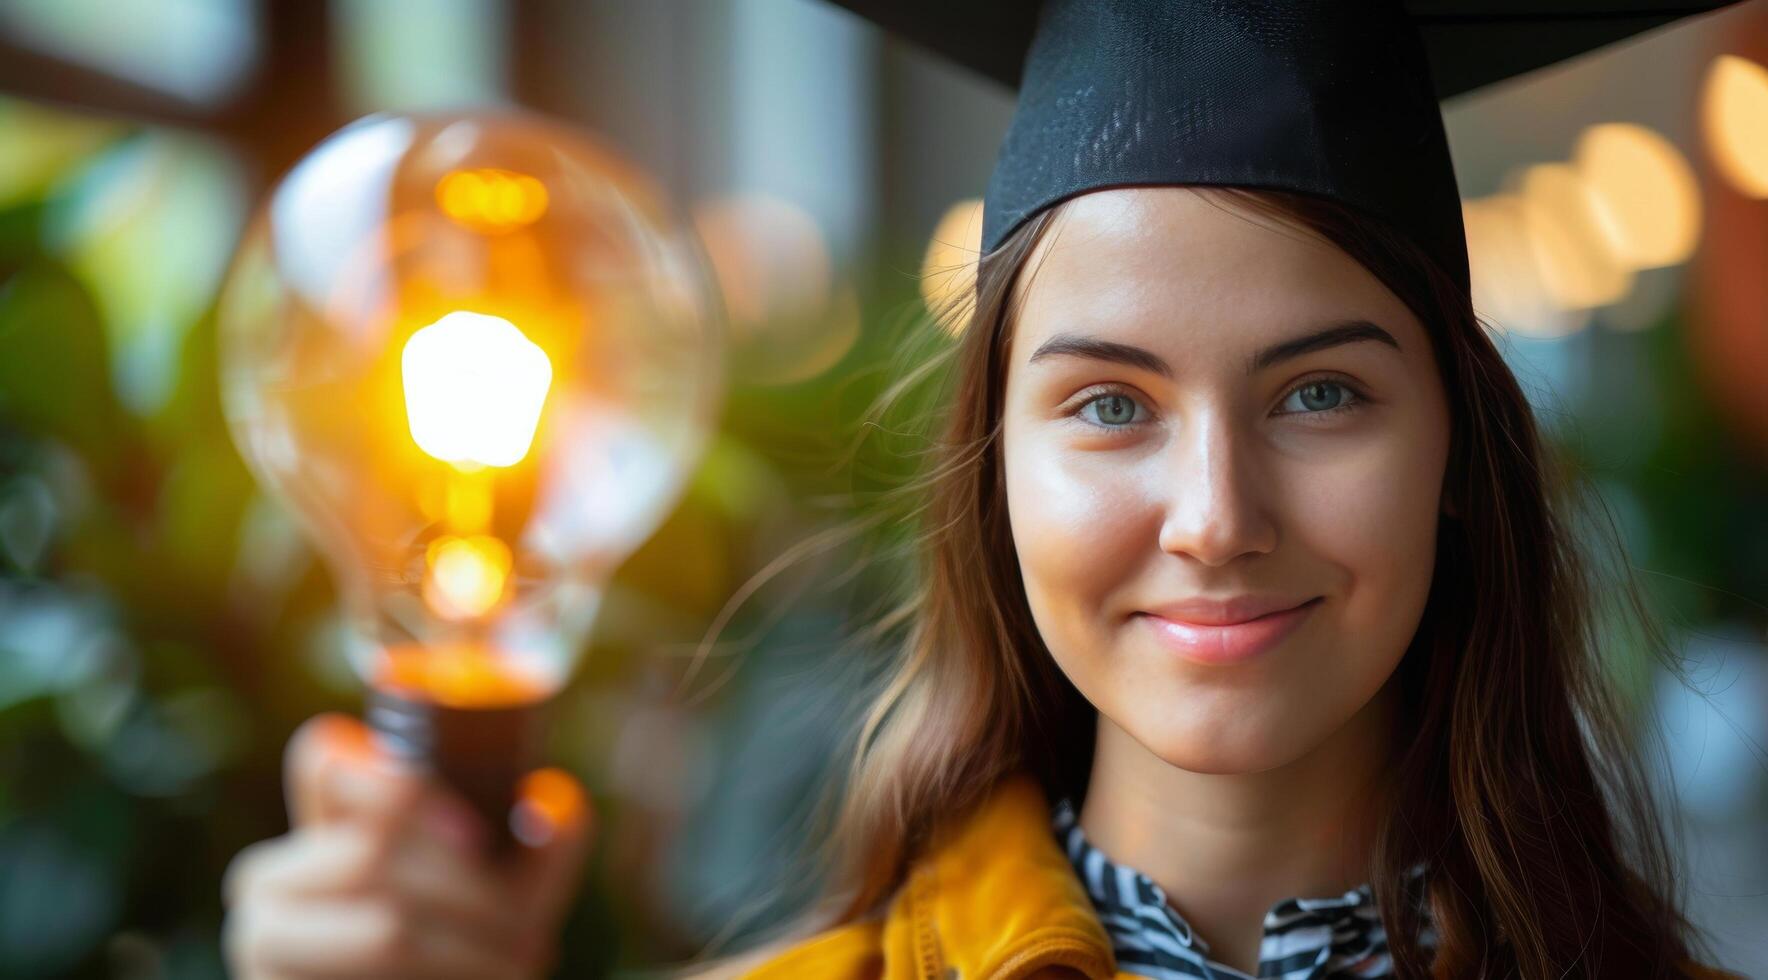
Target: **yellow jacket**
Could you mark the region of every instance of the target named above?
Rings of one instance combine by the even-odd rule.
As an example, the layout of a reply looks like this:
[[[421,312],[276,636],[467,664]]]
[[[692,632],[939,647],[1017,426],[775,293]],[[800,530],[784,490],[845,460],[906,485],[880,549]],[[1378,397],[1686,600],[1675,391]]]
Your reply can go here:
[[[1034,779],[1021,775],[1006,779],[971,816],[915,864],[881,921],[861,921],[837,927],[795,945],[746,975],[749,980],[1002,980],[1033,977],[1050,967],[1069,967],[1089,978],[1114,976],[1115,964],[1109,940],[1078,877],[1055,841],[1046,799]]]
[[[854,922],[820,933],[785,949],[744,975],[749,980],[1037,980],[1079,974],[1091,980],[1132,977],[1117,971],[1110,941],[1080,881],[1056,841],[1045,796],[1033,778],[1019,774],[1002,782],[980,807],[917,862],[881,920]],[[1689,977],[1725,980],[1736,975],[1688,964]]]

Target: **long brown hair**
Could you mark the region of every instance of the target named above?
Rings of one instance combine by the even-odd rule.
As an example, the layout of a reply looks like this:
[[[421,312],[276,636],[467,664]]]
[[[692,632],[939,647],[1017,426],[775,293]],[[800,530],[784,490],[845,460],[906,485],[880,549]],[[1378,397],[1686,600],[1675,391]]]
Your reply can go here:
[[[1418,248],[1389,226],[1326,199],[1278,191],[1210,187],[1197,190],[1241,216],[1263,216],[1329,241],[1366,266],[1426,324],[1451,406],[1452,438],[1446,486],[1456,514],[1442,519],[1432,586],[1420,628],[1399,665],[1394,804],[1377,826],[1370,878],[1398,974],[1405,977],[1675,976],[1702,940],[1683,915],[1672,853],[1643,759],[1635,749],[1656,737],[1619,691],[1613,624],[1625,620],[1658,661],[1686,682],[1686,672],[1642,600],[1605,507],[1544,446],[1530,406],[1464,291]],[[918,574],[898,607],[879,624],[907,628],[900,659],[863,719],[845,781],[834,785],[827,893],[799,926],[823,927],[880,913],[938,826],[961,817],[1007,772],[1028,770],[1055,796],[1083,797],[1092,761],[1095,711],[1057,668],[1031,617],[1008,524],[999,434],[1016,287],[1036,246],[1062,212],[1060,204],[1036,215],[981,261],[957,339],[915,367],[889,398],[928,380],[938,385],[939,431],[922,474],[898,492],[919,522]],[[1404,870],[1423,859],[1430,864],[1423,895],[1406,894]],[[1439,936],[1434,957],[1416,941],[1425,913]]]

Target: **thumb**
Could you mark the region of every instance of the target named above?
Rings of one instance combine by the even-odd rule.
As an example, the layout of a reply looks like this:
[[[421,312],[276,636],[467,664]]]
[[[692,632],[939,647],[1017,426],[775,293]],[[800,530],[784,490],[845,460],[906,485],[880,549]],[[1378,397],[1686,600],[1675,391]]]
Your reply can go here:
[[[369,727],[347,715],[329,713],[310,718],[291,738],[285,753],[285,790],[291,824],[322,823],[349,817],[372,817],[376,823],[391,823],[418,800],[421,782],[416,773],[378,748]]]
[[[529,915],[549,928],[558,924],[580,882],[595,828],[595,813],[580,782],[561,768],[546,768],[529,773],[522,781],[509,823],[520,848],[512,870],[516,892]]]

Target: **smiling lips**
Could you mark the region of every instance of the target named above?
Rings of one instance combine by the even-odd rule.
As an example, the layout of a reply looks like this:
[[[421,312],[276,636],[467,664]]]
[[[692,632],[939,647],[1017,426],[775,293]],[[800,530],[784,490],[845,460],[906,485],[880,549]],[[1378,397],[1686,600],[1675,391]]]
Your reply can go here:
[[[1302,602],[1264,597],[1245,597],[1226,601],[1192,600],[1137,613],[1136,618],[1145,620],[1163,645],[1189,660],[1206,665],[1224,665],[1245,662],[1273,647],[1298,626],[1322,600],[1320,596]]]

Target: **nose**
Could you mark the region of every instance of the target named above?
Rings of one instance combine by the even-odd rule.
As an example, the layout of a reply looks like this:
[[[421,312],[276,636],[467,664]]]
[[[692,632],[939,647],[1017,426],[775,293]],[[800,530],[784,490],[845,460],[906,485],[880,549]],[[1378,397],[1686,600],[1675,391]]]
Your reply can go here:
[[[1277,543],[1278,528],[1270,511],[1270,482],[1263,470],[1260,454],[1248,435],[1237,432],[1230,413],[1216,412],[1194,417],[1193,424],[1183,426],[1164,451],[1168,458],[1164,471],[1168,478],[1167,506],[1158,541],[1163,552],[1187,556],[1210,567],[1223,566],[1245,555],[1271,552]]]

